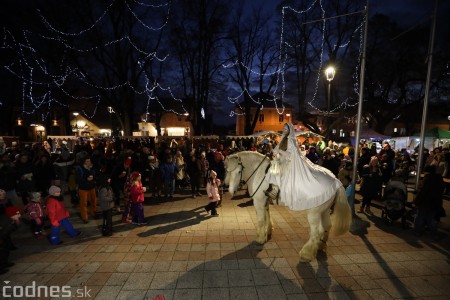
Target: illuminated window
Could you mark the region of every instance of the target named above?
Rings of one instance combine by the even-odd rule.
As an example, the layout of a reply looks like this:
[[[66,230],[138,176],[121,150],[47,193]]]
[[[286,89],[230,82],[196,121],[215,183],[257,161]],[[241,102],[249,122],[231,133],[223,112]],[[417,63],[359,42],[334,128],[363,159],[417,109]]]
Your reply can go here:
[[[284,116],[283,115],[279,115],[279,122],[283,122],[284,120]]]

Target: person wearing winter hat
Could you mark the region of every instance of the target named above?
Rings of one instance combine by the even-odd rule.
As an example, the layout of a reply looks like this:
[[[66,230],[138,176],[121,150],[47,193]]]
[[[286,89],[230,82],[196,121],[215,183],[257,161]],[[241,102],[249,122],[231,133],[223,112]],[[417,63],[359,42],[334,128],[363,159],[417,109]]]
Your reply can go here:
[[[142,186],[141,175],[139,172],[132,172],[132,184],[130,188],[130,195],[131,209],[133,218],[132,223],[138,225],[145,225],[144,209],[143,205],[144,199],[144,193],[146,190],[146,188]]]
[[[114,206],[114,193],[111,187],[110,182],[111,182],[110,175],[104,168],[101,168],[98,177],[98,194],[99,204],[102,211],[103,220],[102,229],[102,236],[112,236],[112,209]]]
[[[34,234],[35,238],[40,239],[44,237],[44,233],[42,230],[44,218],[46,217],[46,212],[42,205],[41,194],[38,192],[30,192],[29,195],[29,199],[28,203],[25,208],[27,219],[31,222],[33,234]]]
[[[128,173],[127,179],[126,179],[123,191],[124,191],[124,210],[122,214],[122,222],[125,223],[132,223],[132,212],[133,212],[131,207],[132,205],[130,191],[131,193],[131,188],[138,173],[140,175],[137,171],[132,173]]]
[[[127,157],[129,158],[124,159],[123,163],[119,163],[113,168],[111,176],[111,186],[113,190],[115,201],[115,207],[117,212],[121,211],[120,207],[121,203],[120,202],[121,198],[124,193],[124,188],[128,178],[131,173],[131,157]]]
[[[216,205],[220,198],[219,188],[220,184],[220,179],[217,178],[217,173],[213,170],[211,170],[210,173],[207,183],[206,190],[210,202],[209,203],[205,208],[206,212],[212,211],[211,212],[211,216],[219,216],[216,209]]]
[[[63,226],[68,234],[73,238],[78,236],[82,233],[74,229],[69,219],[69,213],[65,208],[63,196],[61,194],[61,189],[54,185],[49,188],[49,196],[47,204],[47,210],[48,216],[52,225],[50,240],[51,245],[59,245],[63,242],[60,239],[60,227]]]

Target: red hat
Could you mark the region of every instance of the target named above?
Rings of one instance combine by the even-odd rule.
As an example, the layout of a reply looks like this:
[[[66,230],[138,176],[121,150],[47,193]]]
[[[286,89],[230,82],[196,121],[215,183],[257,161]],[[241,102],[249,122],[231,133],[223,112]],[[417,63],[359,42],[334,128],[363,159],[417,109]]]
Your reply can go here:
[[[134,171],[131,175],[133,180],[135,180],[140,176],[142,175],[138,172],[136,171]]]
[[[22,214],[21,210],[17,207],[13,206],[8,206],[10,207],[6,207],[5,212],[9,217],[12,217],[16,215],[20,215]]]
[[[131,158],[132,157],[128,157],[124,160],[124,164],[128,166],[130,166],[132,161]]]

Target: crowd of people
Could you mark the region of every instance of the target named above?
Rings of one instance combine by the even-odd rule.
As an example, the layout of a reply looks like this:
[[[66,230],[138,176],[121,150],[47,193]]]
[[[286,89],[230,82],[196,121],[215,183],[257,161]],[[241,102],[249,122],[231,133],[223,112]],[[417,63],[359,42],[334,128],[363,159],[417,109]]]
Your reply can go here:
[[[144,214],[144,193],[148,193],[149,197],[169,201],[176,193],[183,192],[193,198],[204,195],[208,196],[209,202],[205,207],[206,212],[218,217],[217,208],[221,205],[225,172],[224,157],[234,152],[243,150],[258,151],[272,158],[277,141],[268,141],[258,144],[251,140],[248,144],[238,141],[211,144],[203,143],[194,146],[187,138],[176,143],[156,142],[139,139],[119,140],[80,140],[75,144],[72,152],[64,145],[53,151],[52,140],[25,146],[15,142],[0,155],[0,221],[12,225],[2,227],[0,249],[1,254],[0,270],[5,272],[10,264],[7,260],[9,251],[15,247],[8,236],[17,226],[17,214],[30,225],[32,233],[38,240],[45,236],[44,225],[47,219],[51,226],[50,243],[56,245],[62,242],[59,234],[61,225],[71,237],[77,237],[81,232],[73,228],[64,201],[65,194],[73,207],[78,209],[80,220],[86,224],[100,217],[96,209],[101,208],[102,234],[109,237],[113,234],[112,217],[114,213],[121,214],[123,223],[132,223],[139,226],[147,223]],[[298,151],[314,165],[320,165],[340,180],[345,189],[352,184],[353,162],[357,158],[357,180],[361,187],[362,202],[357,212],[371,214],[371,200],[382,198],[383,184],[387,184],[395,173],[406,181],[415,163],[408,151],[394,151],[387,142],[381,151],[377,152],[375,147],[361,146],[361,153],[356,156],[352,145],[340,146],[330,142],[326,148],[319,144],[297,143]],[[447,147],[425,152],[423,168],[434,176],[425,178],[423,190],[429,189],[430,182],[435,183],[444,177],[450,177],[448,170],[450,155]],[[442,197],[431,206],[419,193],[417,205],[422,211],[429,211],[420,215],[417,231],[421,232],[442,204]],[[450,193],[448,185],[442,188],[442,193]]]

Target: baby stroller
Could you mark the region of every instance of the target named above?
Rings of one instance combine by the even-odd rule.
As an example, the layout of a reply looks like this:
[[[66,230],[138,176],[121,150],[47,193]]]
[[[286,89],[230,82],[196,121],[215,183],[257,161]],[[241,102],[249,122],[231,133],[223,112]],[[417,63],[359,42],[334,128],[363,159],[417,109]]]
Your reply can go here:
[[[391,180],[387,184],[384,190],[383,201],[384,199],[384,205],[381,216],[386,224],[391,225],[395,220],[401,219],[402,227],[407,229],[406,219],[407,221],[406,201],[407,203],[407,190],[406,186],[403,182],[399,181],[395,181]]]

